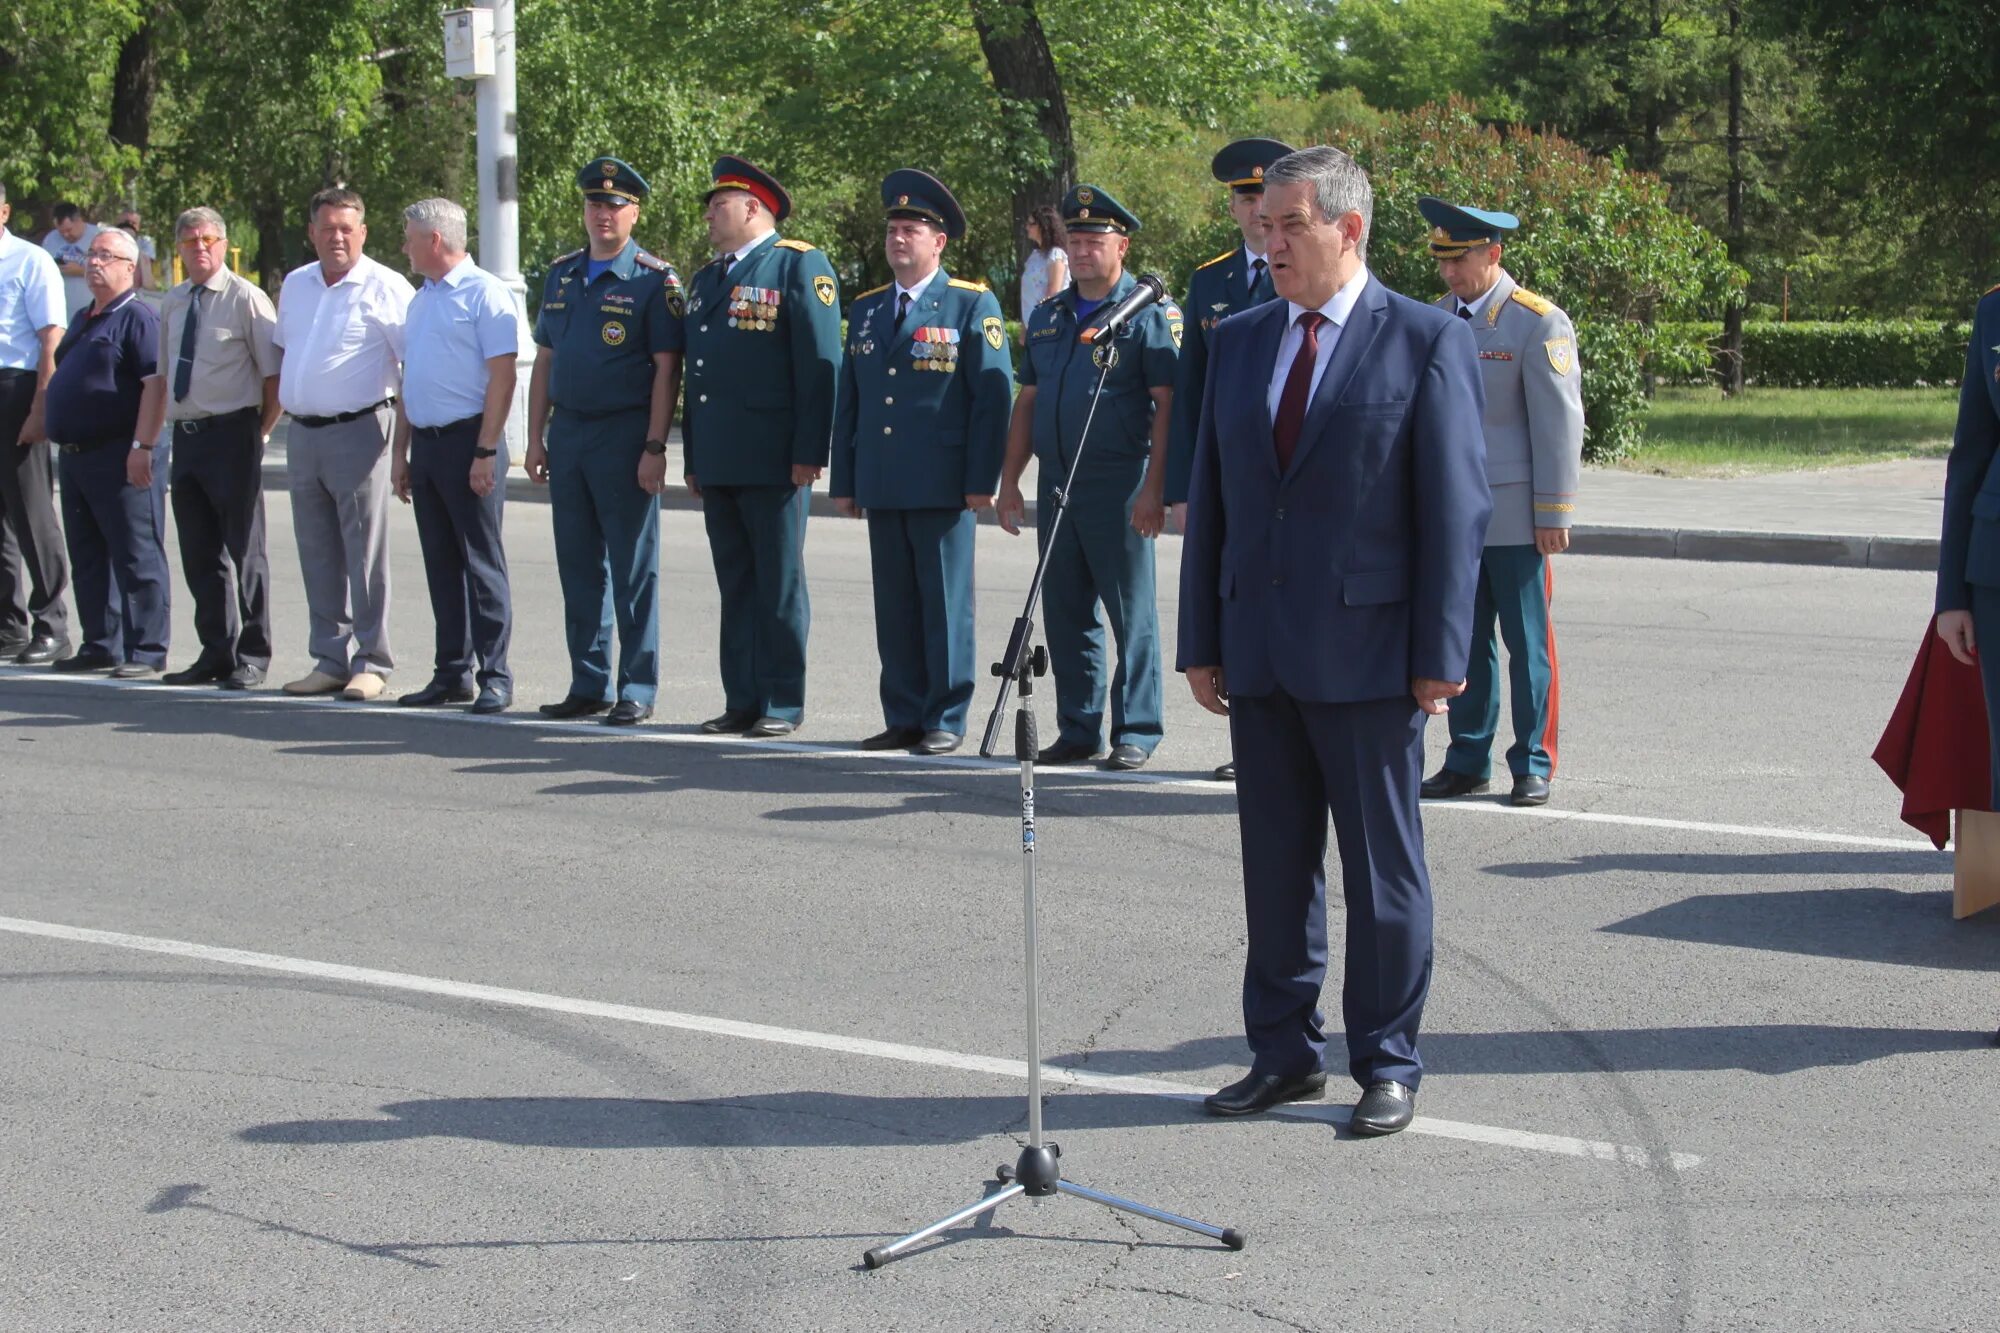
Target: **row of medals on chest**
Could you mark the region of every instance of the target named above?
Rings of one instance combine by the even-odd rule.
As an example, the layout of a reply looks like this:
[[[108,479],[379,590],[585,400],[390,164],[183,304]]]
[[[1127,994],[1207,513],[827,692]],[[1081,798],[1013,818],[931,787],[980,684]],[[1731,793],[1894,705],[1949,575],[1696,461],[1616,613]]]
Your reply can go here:
[[[737,286],[731,290],[728,311],[730,327],[763,331],[774,329],[782,293],[776,290],[747,286]]]
[[[911,333],[913,368],[922,371],[952,372],[957,367],[959,330],[950,328],[920,327]],[[861,355],[873,355],[877,346],[871,335],[874,313],[872,309],[864,318],[858,337],[857,353]]]

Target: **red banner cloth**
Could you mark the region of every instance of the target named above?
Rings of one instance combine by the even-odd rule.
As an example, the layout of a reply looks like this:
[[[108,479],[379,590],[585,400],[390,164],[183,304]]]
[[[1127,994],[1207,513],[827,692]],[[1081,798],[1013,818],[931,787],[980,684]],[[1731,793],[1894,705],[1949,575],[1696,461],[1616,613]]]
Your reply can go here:
[[[1956,809],[1991,809],[1991,762],[1988,723],[1979,667],[1959,662],[1931,629],[1927,629],[1902,695],[1871,757],[1904,794],[1901,818],[1931,839],[1937,848],[1944,849],[1951,835],[1951,812]]]

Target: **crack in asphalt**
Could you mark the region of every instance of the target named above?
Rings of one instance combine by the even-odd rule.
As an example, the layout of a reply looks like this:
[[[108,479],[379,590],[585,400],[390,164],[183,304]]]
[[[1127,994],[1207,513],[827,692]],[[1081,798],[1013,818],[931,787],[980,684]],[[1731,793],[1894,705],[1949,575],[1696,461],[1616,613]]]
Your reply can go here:
[[[1104,1291],[1156,1296],[1185,1302],[1198,1306],[1229,1311],[1246,1315],[1298,1333],[1322,1333],[1319,1330],[1252,1305],[1212,1299],[1187,1292],[1137,1285],[1103,1286]]]

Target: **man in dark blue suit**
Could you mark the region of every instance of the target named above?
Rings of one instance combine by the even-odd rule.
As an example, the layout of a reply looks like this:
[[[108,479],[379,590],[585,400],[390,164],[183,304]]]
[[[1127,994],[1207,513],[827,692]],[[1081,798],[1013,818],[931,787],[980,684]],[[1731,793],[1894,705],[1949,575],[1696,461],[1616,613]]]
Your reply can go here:
[[[1245,1115],[1322,1092],[1325,1037],[1318,1003],[1327,965],[1324,863],[1329,815],[1340,854],[1347,925],[1343,1011],[1351,1077],[1364,1089],[1350,1124],[1356,1134],[1392,1134],[1411,1123],[1421,1069],[1416,1040],[1432,964],[1432,909],[1419,812],[1424,724],[1464,688],[1480,555],[1491,508],[1481,428],[1483,401],[1473,337],[1461,320],[1387,290],[1364,266],[1373,199],[1367,175],[1340,150],[1317,146],[1281,158],[1265,172],[1269,257],[1278,300],[1226,319],[1213,331],[1184,543],[1178,665],[1202,706],[1232,719],[1248,925],[1243,1011],[1254,1059],[1249,1075],[1206,1100],[1212,1114]]]

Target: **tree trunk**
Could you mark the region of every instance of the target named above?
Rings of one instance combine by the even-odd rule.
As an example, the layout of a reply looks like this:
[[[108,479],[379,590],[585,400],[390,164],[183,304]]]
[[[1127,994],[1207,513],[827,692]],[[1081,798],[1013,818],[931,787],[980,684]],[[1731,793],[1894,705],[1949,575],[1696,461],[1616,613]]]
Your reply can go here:
[[[1043,164],[1015,180],[1013,194],[1014,233],[1018,248],[1033,209],[1040,205],[1058,206],[1075,179],[1077,167],[1072,126],[1063,87],[1033,0],[972,0],[972,10],[975,28],[997,93],[1005,106],[1028,108],[1034,116],[1035,139],[1021,145],[1020,159]]]
[[[1743,208],[1744,180],[1742,165],[1744,92],[1744,69],[1740,44],[1741,0],[1730,0],[1727,6],[1730,43],[1727,146],[1728,175],[1727,188],[1727,246],[1731,260],[1740,264],[1745,241]],[[1743,338],[1744,307],[1740,299],[1725,310],[1721,368],[1723,392],[1730,397],[1740,393],[1744,387]]]
[[[143,156],[149,147],[151,118],[159,86],[159,66],[153,39],[153,21],[150,13],[122,44],[114,73],[108,131],[113,140]],[[122,184],[127,205],[136,205],[136,175],[130,172]]]
[[[256,263],[259,285],[275,297],[288,268],[284,252],[284,207],[282,203],[261,202],[252,209],[258,238]]]

